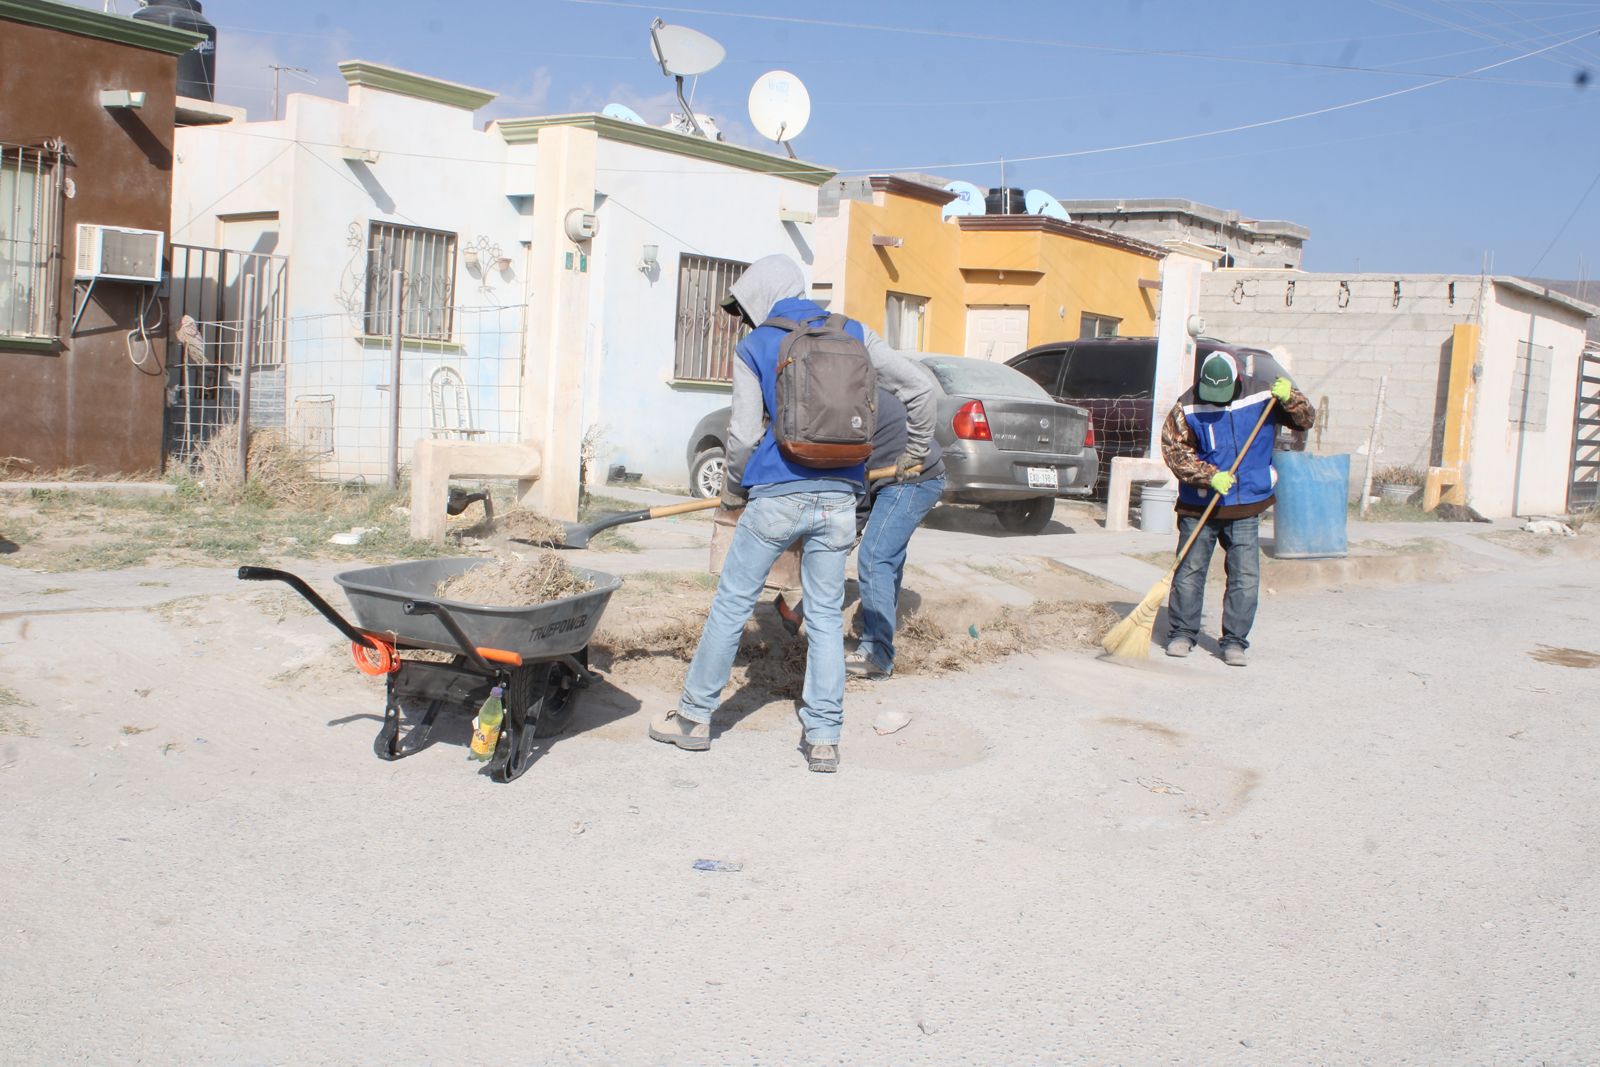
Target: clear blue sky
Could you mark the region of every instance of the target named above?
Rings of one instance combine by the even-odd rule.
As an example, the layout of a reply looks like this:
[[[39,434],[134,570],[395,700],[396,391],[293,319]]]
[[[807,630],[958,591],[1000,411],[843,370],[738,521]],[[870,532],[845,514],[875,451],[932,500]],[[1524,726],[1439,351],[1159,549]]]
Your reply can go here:
[[[698,82],[695,108],[715,116],[736,143],[759,144],[744,110],[749,86],[765,70],[784,67],[809,86],[814,114],[795,146],[801,157],[852,174],[919,168],[985,185],[1000,184],[999,157],[1008,158],[1007,184],[1043,188],[1061,198],[1179,197],[1310,227],[1307,270],[1476,272],[1489,252],[1496,272],[1570,278],[1600,271],[1600,0],[1271,0],[1121,0],[999,3],[686,0],[663,6],[583,0],[478,0],[469,4],[407,0],[206,0],[205,14],[220,26],[219,96],[266,116],[273,62],[308,67],[320,84],[286,87],[342,96],[336,61],[362,57],[494,90],[503,95],[487,115],[559,113],[625,101],[654,123],[666,120],[671,87],[649,58],[647,27],[653,15],[709,33],[727,46],[728,59]],[[1401,95],[1237,132],[1213,132],[1332,108],[1408,89]],[[1200,134],[1168,144],[1122,147]],[[1516,59],[1575,37],[1577,42]]]

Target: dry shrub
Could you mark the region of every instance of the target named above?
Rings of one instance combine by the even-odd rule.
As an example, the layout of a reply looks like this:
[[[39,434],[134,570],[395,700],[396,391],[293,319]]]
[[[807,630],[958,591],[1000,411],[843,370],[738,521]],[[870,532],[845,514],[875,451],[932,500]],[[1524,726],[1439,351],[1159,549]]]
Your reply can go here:
[[[587,592],[593,584],[572,570],[552,552],[545,552],[531,560],[514,559],[486,562],[440,583],[436,591],[439,596],[463,602],[499,606],[530,606]]]
[[[249,496],[264,498],[267,502],[301,508],[310,508],[326,505],[337,491],[333,486],[316,478],[316,459],[281,431],[268,429],[253,431],[250,436],[247,482],[241,479],[238,467],[239,429],[237,421],[220,426],[196,456],[193,476],[207,497],[223,500],[237,500]]]

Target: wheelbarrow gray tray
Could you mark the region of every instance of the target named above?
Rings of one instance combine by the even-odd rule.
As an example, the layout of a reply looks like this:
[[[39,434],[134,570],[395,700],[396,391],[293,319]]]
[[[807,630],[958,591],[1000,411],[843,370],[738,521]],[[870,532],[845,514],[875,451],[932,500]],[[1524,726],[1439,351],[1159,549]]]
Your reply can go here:
[[[530,606],[497,606],[460,602],[436,595],[439,584],[487,561],[480,556],[411,561],[344,572],[334,578],[343,589],[360,628],[376,633],[393,634],[402,645],[455,652],[461,651],[437,615],[406,613],[406,602],[427,601],[446,607],[474,646],[516,652],[529,662],[577,653],[587,646],[612,593],[621,585],[620,577],[576,566],[571,570],[592,583],[590,591]]]

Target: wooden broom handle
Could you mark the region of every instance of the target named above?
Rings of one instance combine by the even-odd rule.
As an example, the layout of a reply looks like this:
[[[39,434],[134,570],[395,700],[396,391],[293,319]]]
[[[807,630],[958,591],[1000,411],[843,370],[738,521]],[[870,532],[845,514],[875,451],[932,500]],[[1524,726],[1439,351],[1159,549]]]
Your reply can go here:
[[[1198,536],[1201,529],[1208,520],[1223,495],[1214,491],[1200,519],[1179,552],[1172,567],[1168,573],[1169,580],[1176,575],[1177,570]],[[1261,415],[1227,473],[1231,476],[1235,474],[1259,433],[1272,413],[1277,397],[1270,397]]]

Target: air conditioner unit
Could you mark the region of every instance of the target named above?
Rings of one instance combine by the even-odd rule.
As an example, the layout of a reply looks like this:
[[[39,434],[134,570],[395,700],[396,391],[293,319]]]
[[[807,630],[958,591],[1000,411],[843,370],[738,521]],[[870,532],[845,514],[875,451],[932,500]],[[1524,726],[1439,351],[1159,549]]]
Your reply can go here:
[[[74,278],[125,281],[158,284],[162,277],[162,261],[165,236],[162,232],[86,224],[78,224]]]

